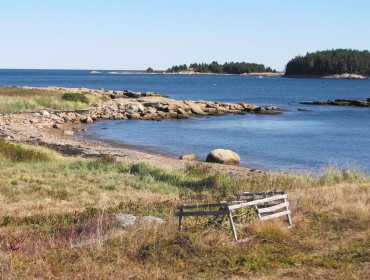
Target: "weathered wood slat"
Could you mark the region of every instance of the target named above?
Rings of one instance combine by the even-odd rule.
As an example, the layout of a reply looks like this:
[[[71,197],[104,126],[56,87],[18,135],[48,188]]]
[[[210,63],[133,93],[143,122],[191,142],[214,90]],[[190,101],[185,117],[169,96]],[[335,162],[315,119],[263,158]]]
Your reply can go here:
[[[287,198],[287,195],[285,193],[284,195],[280,195],[266,198],[255,200],[243,203],[240,203],[236,205],[232,205],[228,206],[229,211],[230,210],[233,210],[238,209],[243,207],[256,205],[262,203],[268,202],[276,200],[285,199]]]
[[[274,214],[263,216],[262,215],[260,219],[263,220],[261,221],[268,220],[274,218],[280,217],[282,216],[291,214],[291,213],[288,209],[287,211],[281,212],[279,212]]]
[[[232,211],[229,211],[228,216],[229,216],[231,231],[232,229],[233,238],[234,236],[235,241],[238,241],[237,233],[235,227],[232,215]]]
[[[211,215],[216,216],[223,215],[227,215],[231,212],[227,210],[221,210],[219,211],[198,211],[184,212],[176,214],[179,216],[181,215],[182,217],[189,216],[206,216]]]
[[[213,207],[224,207],[228,205],[228,203],[226,202],[221,202],[219,203],[200,204],[186,205],[181,205],[176,208],[180,209],[194,209],[198,208]]]
[[[284,202],[286,203],[283,203],[276,205],[264,208],[257,208],[258,213],[266,213],[275,211],[285,207],[288,207],[289,206],[289,202]]]
[[[262,192],[254,192],[256,193],[249,192],[245,192],[237,194],[234,195],[236,196],[240,196],[238,197],[247,196],[264,195],[269,195],[267,196],[271,195],[284,194],[286,193],[283,191],[282,191],[276,190],[278,191]]]

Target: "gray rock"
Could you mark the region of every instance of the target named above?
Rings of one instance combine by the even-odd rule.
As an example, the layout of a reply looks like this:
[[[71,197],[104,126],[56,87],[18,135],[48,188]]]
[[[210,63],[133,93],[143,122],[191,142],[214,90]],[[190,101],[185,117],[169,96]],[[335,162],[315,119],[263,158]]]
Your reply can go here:
[[[158,225],[166,223],[166,221],[160,218],[153,216],[143,216],[140,220],[140,222],[144,223],[153,224],[158,224]]]
[[[43,112],[42,110],[42,115],[45,117],[49,118],[50,117],[50,113],[48,111],[44,110]]]
[[[124,228],[124,229],[130,227],[134,225],[137,220],[137,217],[132,214],[121,214],[119,213],[115,215],[115,219],[119,227]]]

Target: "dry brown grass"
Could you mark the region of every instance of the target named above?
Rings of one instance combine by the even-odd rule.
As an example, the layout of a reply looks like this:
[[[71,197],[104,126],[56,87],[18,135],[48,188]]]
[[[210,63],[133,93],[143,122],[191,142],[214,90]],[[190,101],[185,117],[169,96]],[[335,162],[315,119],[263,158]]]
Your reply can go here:
[[[131,166],[104,159],[65,158],[46,150],[50,158],[49,162],[13,162],[0,158],[0,278],[9,279],[179,279],[246,279],[268,279],[277,277],[285,279],[365,279],[369,274],[370,229],[369,200],[370,178],[356,171],[330,170],[316,177],[308,176],[270,174],[263,177],[257,176],[247,181],[236,181],[223,174],[209,175],[206,170],[187,170],[182,172],[160,169],[144,164]],[[250,238],[248,242],[234,243],[229,228],[222,225],[203,228],[195,220],[187,219],[183,233],[177,232],[177,218],[173,215],[177,205],[186,202],[216,201],[224,197],[231,197],[233,192],[239,190],[251,191],[284,188],[288,194],[295,226],[289,230],[282,221],[265,222],[251,221],[238,227],[239,234]],[[114,213],[132,213],[138,216],[153,215],[167,219],[167,224],[157,227],[140,224],[126,231],[118,229],[114,219]],[[80,248],[71,248],[71,244],[108,236],[108,241]]]

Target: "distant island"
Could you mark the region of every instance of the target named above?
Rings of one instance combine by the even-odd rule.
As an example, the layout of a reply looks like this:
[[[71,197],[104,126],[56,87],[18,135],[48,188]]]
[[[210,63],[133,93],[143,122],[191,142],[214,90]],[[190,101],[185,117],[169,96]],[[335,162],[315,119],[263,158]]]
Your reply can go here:
[[[189,68],[186,64],[173,66],[167,69],[166,73],[187,73],[185,72],[194,73],[225,74],[238,74],[261,73],[276,73],[276,70],[269,67],[265,67],[263,64],[240,62],[227,62],[223,64],[219,64],[218,62],[214,61],[210,64],[206,63],[193,63],[189,65]]]
[[[363,51],[347,49],[337,49],[333,50],[318,51],[313,53],[308,53],[304,56],[297,56],[287,63],[285,75],[288,76],[318,76],[322,77],[329,76],[333,78],[365,78],[369,76],[370,72],[370,54],[368,50]]]

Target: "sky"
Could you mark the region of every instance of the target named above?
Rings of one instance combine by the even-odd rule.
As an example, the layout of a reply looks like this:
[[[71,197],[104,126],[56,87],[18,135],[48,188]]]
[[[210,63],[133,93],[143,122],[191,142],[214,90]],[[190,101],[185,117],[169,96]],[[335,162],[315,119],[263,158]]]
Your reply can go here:
[[[286,63],[295,56],[319,50],[342,48],[369,50],[370,42],[370,0],[364,0],[238,0],[71,0],[0,0],[0,68],[31,69],[89,69],[142,70],[151,67],[157,70],[167,69],[173,65],[216,61],[220,63],[240,61],[262,63],[277,70],[284,70]]]

